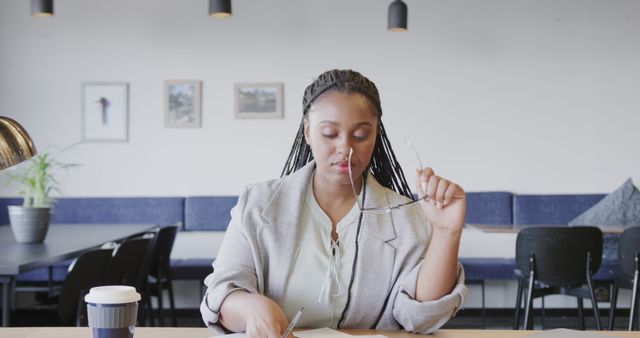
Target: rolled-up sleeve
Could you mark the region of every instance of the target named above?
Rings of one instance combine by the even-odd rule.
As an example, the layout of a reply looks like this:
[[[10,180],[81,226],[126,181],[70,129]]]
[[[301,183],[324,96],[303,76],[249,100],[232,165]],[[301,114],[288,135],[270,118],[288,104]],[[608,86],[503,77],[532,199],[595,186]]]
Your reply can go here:
[[[242,290],[251,293],[258,293],[258,284],[256,272],[256,262],[248,239],[242,230],[242,217],[246,200],[247,189],[240,196],[238,203],[231,211],[232,218],[217,256],[213,264],[214,272],[205,278],[205,283],[207,290],[200,306],[201,315],[206,325],[211,328],[218,334],[228,333],[219,322],[220,309],[224,301],[231,293]]]
[[[443,326],[451,317],[453,317],[462,306],[468,290],[464,284],[464,270],[461,264],[458,262],[457,271],[457,282],[451,293],[444,296],[436,300],[419,302],[416,298],[416,283],[420,269],[421,263],[416,266],[404,277],[399,286],[399,291],[394,303],[393,314],[394,318],[405,330],[416,333],[425,334],[431,333]]]

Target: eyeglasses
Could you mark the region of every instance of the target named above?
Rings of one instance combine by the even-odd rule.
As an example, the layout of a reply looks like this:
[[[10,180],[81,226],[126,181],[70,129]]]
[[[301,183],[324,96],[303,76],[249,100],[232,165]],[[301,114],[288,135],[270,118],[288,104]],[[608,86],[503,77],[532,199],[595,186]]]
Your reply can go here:
[[[358,195],[355,188],[355,184],[353,180],[351,161],[353,153],[353,148],[350,148],[349,152],[348,165],[348,170],[350,183],[354,194],[356,198],[356,202],[360,211],[363,213],[376,214],[385,214],[389,213],[394,210],[400,209],[400,208],[416,204],[422,200],[427,200],[428,196],[426,195],[420,198],[415,199],[411,201],[391,206],[377,207],[367,207],[365,208],[363,203],[358,201]],[[409,139],[405,138],[404,141],[410,148],[414,153],[417,159],[420,169],[424,168],[423,167],[422,162],[418,152]],[[364,181],[363,185],[367,183]]]

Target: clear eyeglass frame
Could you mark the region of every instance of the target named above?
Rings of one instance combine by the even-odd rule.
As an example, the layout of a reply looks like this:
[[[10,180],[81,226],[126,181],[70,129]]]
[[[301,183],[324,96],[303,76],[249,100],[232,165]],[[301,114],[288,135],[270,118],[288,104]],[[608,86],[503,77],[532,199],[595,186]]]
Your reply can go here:
[[[349,152],[348,163],[348,171],[350,183],[354,194],[356,198],[356,203],[359,209],[362,213],[375,214],[387,214],[395,210],[400,209],[404,207],[415,205],[423,200],[428,200],[428,196],[426,195],[408,202],[402,203],[396,205],[380,207],[364,207],[363,203],[359,200],[358,195],[356,191],[355,184],[353,180],[351,161],[353,153],[353,148],[350,148]],[[420,169],[424,168],[421,159],[417,150],[408,138],[403,139],[405,142],[415,154]],[[367,183],[363,181],[363,184]]]

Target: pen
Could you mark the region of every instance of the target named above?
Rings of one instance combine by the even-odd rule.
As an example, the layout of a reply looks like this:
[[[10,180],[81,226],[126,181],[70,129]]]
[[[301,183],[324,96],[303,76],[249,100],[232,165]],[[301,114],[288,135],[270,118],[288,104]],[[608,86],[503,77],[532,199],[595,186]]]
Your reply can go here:
[[[296,324],[299,320],[301,316],[304,309],[304,307],[301,307],[295,315],[292,320],[283,334],[281,338],[287,338],[288,334],[292,331]]]

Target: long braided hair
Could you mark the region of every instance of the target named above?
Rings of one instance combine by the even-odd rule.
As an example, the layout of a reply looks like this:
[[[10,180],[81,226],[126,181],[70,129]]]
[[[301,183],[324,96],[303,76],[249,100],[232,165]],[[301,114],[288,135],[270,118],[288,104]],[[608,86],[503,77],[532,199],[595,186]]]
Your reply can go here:
[[[291,150],[280,177],[291,174],[301,168],[313,159],[311,148],[306,142],[304,136],[304,121],[308,116],[309,109],[315,100],[328,91],[336,91],[348,93],[359,93],[369,100],[376,110],[378,118],[378,125],[375,145],[369,165],[370,171],[378,182],[382,185],[412,199],[412,193],[407,183],[402,169],[395,156],[381,120],[382,112],[379,93],[374,83],[356,71],[350,70],[330,70],[323,73],[305,89],[303,100],[303,116]]]

